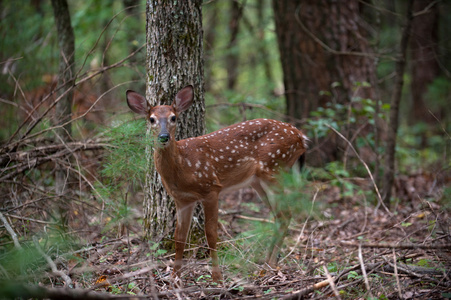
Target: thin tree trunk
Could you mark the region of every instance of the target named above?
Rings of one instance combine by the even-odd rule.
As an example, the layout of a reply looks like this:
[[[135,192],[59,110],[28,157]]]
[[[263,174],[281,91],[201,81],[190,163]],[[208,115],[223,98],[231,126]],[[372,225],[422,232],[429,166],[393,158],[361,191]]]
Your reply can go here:
[[[412,102],[410,120],[410,124],[415,124],[421,121],[434,124],[435,120],[428,112],[428,108],[424,99],[429,85],[439,75],[440,69],[438,62],[438,36],[439,8],[438,3],[433,4],[428,0],[415,0],[413,7],[413,13],[419,12],[425,10],[422,14],[413,18],[412,23],[412,35],[410,44],[411,54],[411,68],[412,82],[411,86]]]
[[[210,10],[208,14],[209,18],[206,22],[204,29],[205,33],[205,42],[204,46],[205,60],[205,66],[204,70],[205,74],[205,91],[211,91],[213,86],[214,74],[213,69],[213,65],[215,58],[214,47],[216,43],[216,39],[218,27],[219,15],[220,10],[219,8],[219,4],[216,0],[208,5],[208,9]]]
[[[241,4],[237,1],[230,1],[230,15],[229,26],[230,36],[228,46],[228,53],[226,58],[227,80],[227,89],[233,90],[236,84],[238,73],[239,58],[237,49],[237,38],[239,31],[239,25],[245,3]]]
[[[74,36],[68,5],[66,0],[51,0],[57,31],[58,41],[60,52],[60,57],[58,81],[58,95],[60,95],[73,86],[75,81],[75,59]],[[73,93],[72,90],[55,105],[55,115],[54,124],[58,125],[66,123],[71,120]],[[69,123],[54,130],[58,140],[65,142],[69,140],[71,135],[71,124]],[[56,192],[61,195],[63,194],[66,184],[66,172],[63,170],[56,170]]]
[[[274,81],[272,72],[271,65],[268,59],[269,57],[268,51],[265,42],[265,19],[264,10],[267,4],[265,0],[258,0],[256,6],[257,4],[257,20],[258,24],[257,29],[258,33],[258,51],[257,56],[258,60],[262,62],[266,79],[267,82],[272,84]]]
[[[386,153],[384,176],[383,192],[382,196],[385,204],[390,209],[390,201],[394,179],[395,165],[395,153],[397,134],[399,123],[399,105],[401,100],[404,81],[403,77],[406,63],[406,53],[408,45],[409,36],[411,31],[412,17],[412,8],[413,0],[409,0],[408,2],[406,22],[405,26],[403,30],[400,45],[400,51],[396,62],[395,73],[395,82],[393,94],[391,101],[389,123],[387,132]]]
[[[202,28],[201,0],[177,1],[147,0],[146,10],[147,20],[147,75],[146,96],[151,105],[171,104],[178,90],[191,83],[195,90],[195,97],[193,106],[179,118],[177,140],[193,136],[198,136],[204,134],[204,113],[205,109],[204,98]],[[153,165],[153,151],[149,146],[147,152],[150,171],[146,177],[146,190],[144,202],[145,222],[145,229],[147,237],[158,241],[173,232],[175,218],[173,202],[164,189],[160,178]]]

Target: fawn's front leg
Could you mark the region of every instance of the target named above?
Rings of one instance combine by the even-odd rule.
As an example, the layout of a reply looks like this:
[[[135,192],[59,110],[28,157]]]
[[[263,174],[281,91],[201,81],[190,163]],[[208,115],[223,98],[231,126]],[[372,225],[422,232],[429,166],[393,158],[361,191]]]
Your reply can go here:
[[[192,203],[185,205],[176,202],[176,209],[177,221],[174,238],[175,238],[175,259],[173,271],[173,277],[180,277],[180,270],[183,264],[183,255],[186,242],[187,236],[190,226],[194,208],[195,204],[196,203]]]
[[[205,218],[205,232],[207,240],[208,245],[210,250],[210,254],[212,261],[212,278],[214,282],[220,282],[223,278],[220,270],[218,257],[216,247],[218,236],[218,194],[215,193],[208,198],[203,203]]]

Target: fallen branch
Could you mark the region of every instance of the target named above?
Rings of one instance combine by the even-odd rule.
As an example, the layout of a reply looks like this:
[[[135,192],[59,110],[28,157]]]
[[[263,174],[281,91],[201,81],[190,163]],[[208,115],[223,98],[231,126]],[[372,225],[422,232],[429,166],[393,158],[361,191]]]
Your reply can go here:
[[[329,285],[330,284],[329,279],[326,279],[311,286],[307,288],[297,291],[292,292],[292,293],[281,298],[282,299],[288,300],[289,299],[302,299],[302,297],[313,292]]]
[[[391,243],[387,244],[365,243],[360,244],[360,243],[342,241],[341,240],[340,245],[350,247],[358,247],[360,246],[364,248],[384,248],[405,249],[423,249],[427,250],[438,249],[444,249],[448,250],[451,249],[451,244],[428,245],[418,244],[397,244]]]
[[[65,287],[61,288],[50,288],[34,285],[27,285],[18,283],[6,282],[0,282],[0,292],[2,299],[11,299],[22,298],[26,299],[30,298],[37,299],[60,299],[77,300],[81,299],[86,300],[121,299],[135,299],[144,298],[148,299],[148,296],[124,295],[113,295],[103,292],[97,292],[86,289],[73,289]]]
[[[43,146],[34,148],[27,151],[17,151],[12,153],[2,154],[0,157],[0,165],[6,165],[13,164],[10,166],[2,169],[2,174],[7,173],[2,177],[0,179],[0,181],[4,181],[14,177],[27,170],[34,168],[47,162],[53,160],[67,156],[79,151],[83,151],[103,149],[110,146],[103,142],[106,140],[95,141],[97,140],[90,140],[85,142],[75,142],[63,144]]]
[[[72,287],[72,281],[70,277],[62,271],[58,270],[55,263],[53,261],[41,248],[37,239],[34,235],[33,240],[33,241],[35,245],[38,252],[44,257],[51,268],[53,274],[60,276],[65,282],[67,286]]]
[[[18,250],[22,250],[22,248],[17,238],[17,235],[11,227],[8,221],[4,216],[0,210],[0,218],[2,221],[6,229],[10,235],[13,240],[15,247]]]

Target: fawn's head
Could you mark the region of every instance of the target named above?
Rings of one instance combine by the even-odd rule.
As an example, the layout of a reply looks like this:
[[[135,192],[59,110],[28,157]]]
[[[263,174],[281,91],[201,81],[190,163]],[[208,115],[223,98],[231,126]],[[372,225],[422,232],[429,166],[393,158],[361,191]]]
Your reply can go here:
[[[152,106],[146,101],[145,97],[131,90],[127,90],[126,95],[127,103],[130,109],[134,112],[146,116],[151,125],[153,131],[157,138],[157,141],[163,146],[167,145],[171,139],[174,139],[177,120],[180,113],[188,109],[192,105],[194,93],[192,85],[188,85],[180,90],[177,94],[172,104],[173,105],[166,105]]]

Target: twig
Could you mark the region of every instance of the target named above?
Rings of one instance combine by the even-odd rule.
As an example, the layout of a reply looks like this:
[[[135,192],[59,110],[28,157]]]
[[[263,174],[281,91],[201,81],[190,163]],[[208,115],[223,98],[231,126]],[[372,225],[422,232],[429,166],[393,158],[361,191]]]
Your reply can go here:
[[[339,292],[336,287],[335,283],[334,282],[335,279],[331,276],[325,265],[323,265],[323,269],[326,275],[328,281],[337,299],[341,299]]]
[[[40,246],[36,236],[33,236],[33,241],[35,245],[38,252],[44,257],[51,268],[53,274],[58,275],[64,280],[67,286],[72,288],[72,282],[71,278],[62,271],[58,270],[55,264],[51,258],[44,252]]]
[[[0,291],[2,291],[2,296],[6,299],[13,299],[20,298],[27,299],[31,298],[36,299],[57,299],[80,300],[93,300],[116,299],[148,299],[148,296],[126,295],[114,295],[103,292],[97,292],[86,289],[73,289],[65,287],[63,288],[48,288],[36,285],[28,285],[10,282],[0,282]]]
[[[416,244],[384,244],[368,243],[364,243],[360,244],[351,242],[341,241],[340,240],[340,244],[343,246],[358,247],[360,246],[364,248],[385,248],[406,249],[425,249],[429,250],[434,249],[451,249],[451,244],[430,245]]]
[[[373,298],[368,280],[368,279],[364,263],[363,258],[362,252],[362,248],[363,247],[359,246],[358,251],[358,256],[361,268],[362,273],[367,291],[370,295],[370,298]]]
[[[432,272],[430,271],[437,273],[437,275],[443,275],[443,273],[436,270],[414,266],[410,266],[403,264],[397,264],[396,266],[391,262],[384,257],[383,258],[385,261],[392,269],[385,267],[384,270],[390,272],[395,272],[395,267],[398,271],[398,273],[404,273],[412,277],[414,277],[419,278],[423,280],[427,280],[433,282],[438,285],[442,284],[441,283],[440,281],[434,278],[427,275],[425,274],[429,274]],[[445,286],[449,286],[450,284],[445,282]]]
[[[14,231],[10,225],[8,221],[4,216],[0,210],[0,218],[2,221],[6,229],[11,236],[11,239],[12,237],[16,249],[18,250],[22,250],[22,248],[17,238],[17,234]]]
[[[43,221],[41,220],[29,218],[19,216],[10,214],[6,214],[7,217],[18,219],[22,220],[27,221],[33,222],[46,225],[56,225],[59,223],[53,222]]]
[[[313,291],[318,290],[329,285],[329,280],[324,280],[322,281],[317,283],[307,288],[297,291],[293,292],[290,294],[281,298],[282,299],[288,300],[295,299],[302,299],[302,297],[313,292]]]
[[[29,169],[31,169],[42,164],[46,162],[72,154],[78,151],[87,150],[93,150],[102,149],[109,145],[105,144],[91,144],[88,142],[84,143],[78,142],[63,144],[56,146],[51,146],[47,149],[50,153],[56,149],[60,149],[62,150],[44,156],[40,155],[40,151],[33,151],[33,150],[11,157],[16,159],[19,163],[7,168],[3,168],[2,173],[4,173],[10,170],[15,170],[0,177],[0,181],[4,181],[9,179]],[[68,145],[73,145],[75,148],[68,148]],[[30,158],[29,153],[33,153],[35,155]]]
[[[368,166],[365,162],[360,156],[359,154],[353,146],[351,142],[338,131],[334,128],[328,124],[325,125],[333,131],[346,142],[348,143],[350,148],[353,150],[357,157],[361,162],[364,166],[373,184],[373,186],[377,194],[379,203],[385,208],[386,212],[390,215],[392,215],[392,213],[391,213],[383,202],[381,195],[375,181],[373,176]]]
[[[126,279],[149,272],[159,266],[155,265],[152,265],[141,269],[137,271],[130,272],[114,278],[109,278],[108,280],[109,284],[112,284],[119,281]],[[95,289],[99,287],[102,287],[106,284],[102,283],[99,283],[92,287],[92,289]]]
[[[394,271],[394,275],[395,275],[399,298],[402,299],[401,287],[400,284],[398,272],[397,267],[397,262],[395,249],[394,248],[392,249],[393,255]]]

